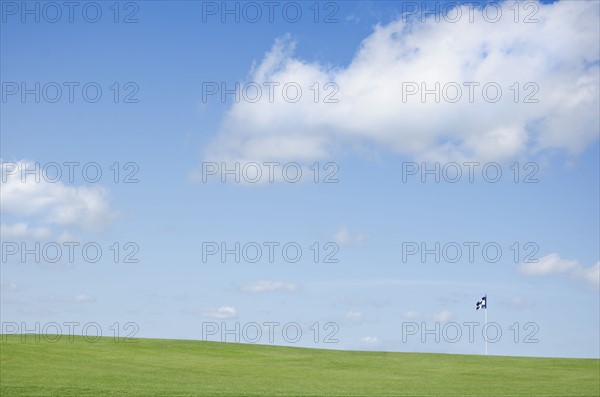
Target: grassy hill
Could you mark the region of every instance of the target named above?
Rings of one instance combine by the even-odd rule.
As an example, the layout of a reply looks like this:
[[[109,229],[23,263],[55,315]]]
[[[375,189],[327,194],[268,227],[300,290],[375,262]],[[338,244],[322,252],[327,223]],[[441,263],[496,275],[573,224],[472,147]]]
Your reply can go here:
[[[3,335],[0,345],[0,396],[139,396],[307,395],[350,396],[368,395],[387,396],[391,395],[514,396],[596,396],[600,395],[600,359],[566,359],[370,352],[339,351],[256,345],[174,340],[138,339],[138,343],[117,343],[111,338],[102,338],[96,343],[87,342],[78,336],[71,342],[64,335],[58,343],[36,342],[31,334],[24,343],[18,335]]]

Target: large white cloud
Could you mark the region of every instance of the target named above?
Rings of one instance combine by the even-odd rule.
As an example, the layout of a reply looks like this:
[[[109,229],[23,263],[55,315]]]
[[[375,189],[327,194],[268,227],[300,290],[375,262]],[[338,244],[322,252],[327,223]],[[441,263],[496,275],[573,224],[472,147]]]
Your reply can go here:
[[[423,160],[506,160],[519,156],[532,156],[545,149],[559,149],[574,156],[598,139],[599,75],[598,20],[599,2],[562,1],[554,4],[540,4],[536,16],[538,23],[515,23],[510,8],[514,2],[502,3],[503,16],[496,24],[486,21],[480,12],[474,12],[474,23],[469,22],[467,5],[462,7],[462,18],[456,23],[417,20],[411,23],[399,19],[386,25],[380,25],[362,42],[350,64],[341,68],[306,62],[294,56],[295,42],[288,36],[278,39],[262,61],[251,70],[248,81],[261,85],[263,95],[254,103],[242,100],[229,109],[217,136],[206,149],[204,160],[245,161],[308,161],[333,157],[351,147],[371,147]],[[455,104],[442,99],[438,104],[430,94],[422,104],[419,95],[408,96],[403,104],[402,86],[409,82],[425,83],[427,88],[454,82],[461,86],[463,97]],[[496,103],[487,103],[481,93],[482,85],[494,81],[503,89],[503,97]],[[280,90],[287,82],[295,82],[303,89],[303,97],[296,103],[287,103]],[[333,92],[322,88],[326,82],[335,82],[339,88],[338,103],[323,103],[324,95]],[[535,83],[540,90],[533,96],[539,103],[522,103],[526,95],[534,91],[535,86],[523,87],[528,82]],[[474,102],[470,103],[466,82],[479,82],[480,86],[474,88]],[[278,82],[272,104],[265,82]],[[520,83],[519,103],[514,103],[514,92],[510,88],[515,81]],[[319,102],[314,103],[314,91],[308,88],[319,82],[321,88]],[[455,96],[448,85],[448,96]],[[250,88],[246,97],[253,96]]]

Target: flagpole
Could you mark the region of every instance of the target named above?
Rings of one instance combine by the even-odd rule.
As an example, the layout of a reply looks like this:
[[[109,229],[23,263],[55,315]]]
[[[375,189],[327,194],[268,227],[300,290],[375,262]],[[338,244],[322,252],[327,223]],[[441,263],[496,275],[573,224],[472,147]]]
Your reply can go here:
[[[485,321],[484,330],[485,328],[486,332],[484,332],[485,344],[485,353],[486,357],[488,354],[488,350],[487,331],[487,296],[486,298],[486,308],[484,309],[485,313]]]
[[[486,357],[488,354],[488,350],[487,329],[487,294],[476,303],[476,310],[482,309],[485,313],[484,314],[484,330],[483,335],[485,342],[485,353]]]

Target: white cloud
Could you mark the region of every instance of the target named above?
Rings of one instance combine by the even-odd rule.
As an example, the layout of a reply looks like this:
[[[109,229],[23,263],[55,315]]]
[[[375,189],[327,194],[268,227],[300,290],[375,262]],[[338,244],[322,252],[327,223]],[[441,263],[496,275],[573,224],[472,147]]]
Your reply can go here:
[[[359,233],[355,235],[351,235],[346,226],[342,226],[333,236],[335,242],[341,246],[356,245],[360,245],[364,242],[365,238],[363,234]]]
[[[60,243],[71,242],[80,242],[81,238],[72,234],[67,230],[64,230],[61,234],[56,237],[56,241]]]
[[[453,316],[452,312],[448,310],[443,310],[433,315],[433,317],[435,321],[443,323],[446,323],[452,320]]]
[[[28,223],[21,222],[13,224],[0,223],[0,234],[4,240],[16,239],[21,240],[44,240],[48,238],[51,234],[50,228],[44,227],[29,227]]]
[[[73,296],[64,296],[52,295],[41,299],[45,302],[51,302],[72,303],[89,303],[96,302],[96,298],[92,296],[85,294],[80,294]]]
[[[420,314],[416,311],[412,310],[410,310],[404,313],[404,317],[408,319],[418,319],[420,318]]]
[[[355,311],[351,311],[346,313],[346,319],[352,321],[359,321],[363,319],[363,315],[361,312]]]
[[[600,261],[593,266],[589,268],[578,267],[573,273],[573,277],[577,280],[583,282],[593,289],[600,290]]]
[[[0,283],[1,289],[4,291],[13,291],[17,290],[18,286],[16,283],[6,280],[2,280]]]
[[[307,62],[294,56],[295,42],[288,36],[276,40],[272,48],[250,73],[248,80],[263,86],[263,95],[257,103],[241,101],[232,105],[221,125],[221,129],[204,154],[205,160],[244,161],[307,161],[330,158],[341,149],[358,144],[424,160],[504,160],[546,149],[559,149],[575,155],[598,139],[599,117],[598,38],[598,2],[562,1],[551,4],[540,4],[536,17],[540,23],[514,23],[512,17],[504,17],[497,23],[487,23],[477,11],[474,23],[470,23],[465,5],[459,23],[406,23],[399,19],[386,25],[377,25],[372,33],[364,39],[349,66],[337,68],[324,64]],[[463,98],[456,103],[428,101],[424,104],[412,97],[404,104],[402,100],[402,86],[408,82],[425,82],[428,88],[454,82],[462,87]],[[288,82],[298,82],[304,94],[298,103],[286,103],[280,89]],[[498,103],[486,103],[480,89],[488,82],[497,82],[504,92]],[[333,91],[323,89],[325,82],[335,82],[339,88],[338,103],[323,103],[323,96]],[[529,82],[537,84],[536,103],[523,103],[523,97],[534,90],[523,86]],[[463,82],[480,82],[472,104],[468,99],[468,89]],[[268,89],[264,82],[278,82],[273,103],[269,101]],[[315,104],[311,85],[320,82],[322,98]],[[512,16],[512,1],[502,3],[503,15]],[[519,104],[514,102],[513,82],[520,82]]]
[[[567,260],[562,258],[556,253],[552,253],[542,258],[536,263],[524,263],[519,266],[519,270],[523,275],[530,276],[538,276],[562,274],[570,275],[573,280],[580,282],[595,290],[600,290],[600,261],[588,268],[581,266],[577,260]]]
[[[562,259],[558,253],[551,253],[538,260],[538,263],[522,263],[519,267],[520,272],[525,275],[540,275],[559,274],[568,272],[574,269],[577,265],[577,260],[570,260]]]
[[[77,303],[81,303],[94,302],[97,300],[93,297],[85,294],[79,294],[72,298],[72,302]]]
[[[115,218],[117,214],[109,207],[109,199],[110,193],[108,189],[99,185],[83,186],[69,186],[59,181],[54,183],[50,182],[41,177],[38,182],[31,176],[27,176],[24,183],[21,178],[21,171],[26,168],[34,168],[33,163],[24,160],[19,163],[26,166],[20,166],[17,173],[7,172],[7,163],[2,163],[2,188],[0,192],[0,210],[2,214],[12,215],[20,217],[31,217],[40,223],[65,227],[72,226],[87,230],[97,230],[108,226]],[[22,222],[15,225],[5,225],[9,233],[34,234],[46,233],[48,229],[44,227],[33,227],[29,229],[28,223]]]
[[[242,291],[250,293],[258,293],[268,291],[274,291],[281,290],[291,292],[295,292],[298,288],[296,284],[292,283],[287,283],[279,281],[266,281],[262,280],[243,286],[241,289]]]
[[[344,295],[339,298],[333,305],[334,307],[343,306],[348,306],[356,308],[361,307],[372,307],[379,308],[389,306],[390,302],[386,300],[368,299],[357,298],[353,296],[351,297]]]
[[[340,245],[344,245],[349,244],[350,240],[349,233],[346,227],[342,227],[336,232],[334,236],[334,240]]]
[[[511,305],[514,309],[518,309],[518,310],[527,308],[528,307],[528,303],[521,297],[516,297],[511,300]]]
[[[234,307],[228,306],[223,306],[216,309],[205,309],[200,311],[201,316],[217,319],[229,319],[237,317],[237,311]]]
[[[378,337],[366,336],[360,339],[361,342],[368,344],[374,344],[378,342],[379,341]]]

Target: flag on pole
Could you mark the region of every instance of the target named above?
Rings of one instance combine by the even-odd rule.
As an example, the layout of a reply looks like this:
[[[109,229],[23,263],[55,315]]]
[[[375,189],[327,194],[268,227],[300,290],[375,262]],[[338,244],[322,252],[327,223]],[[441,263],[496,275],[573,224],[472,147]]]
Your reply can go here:
[[[482,296],[481,300],[476,303],[476,310],[483,309],[487,309],[487,295],[483,297]]]

